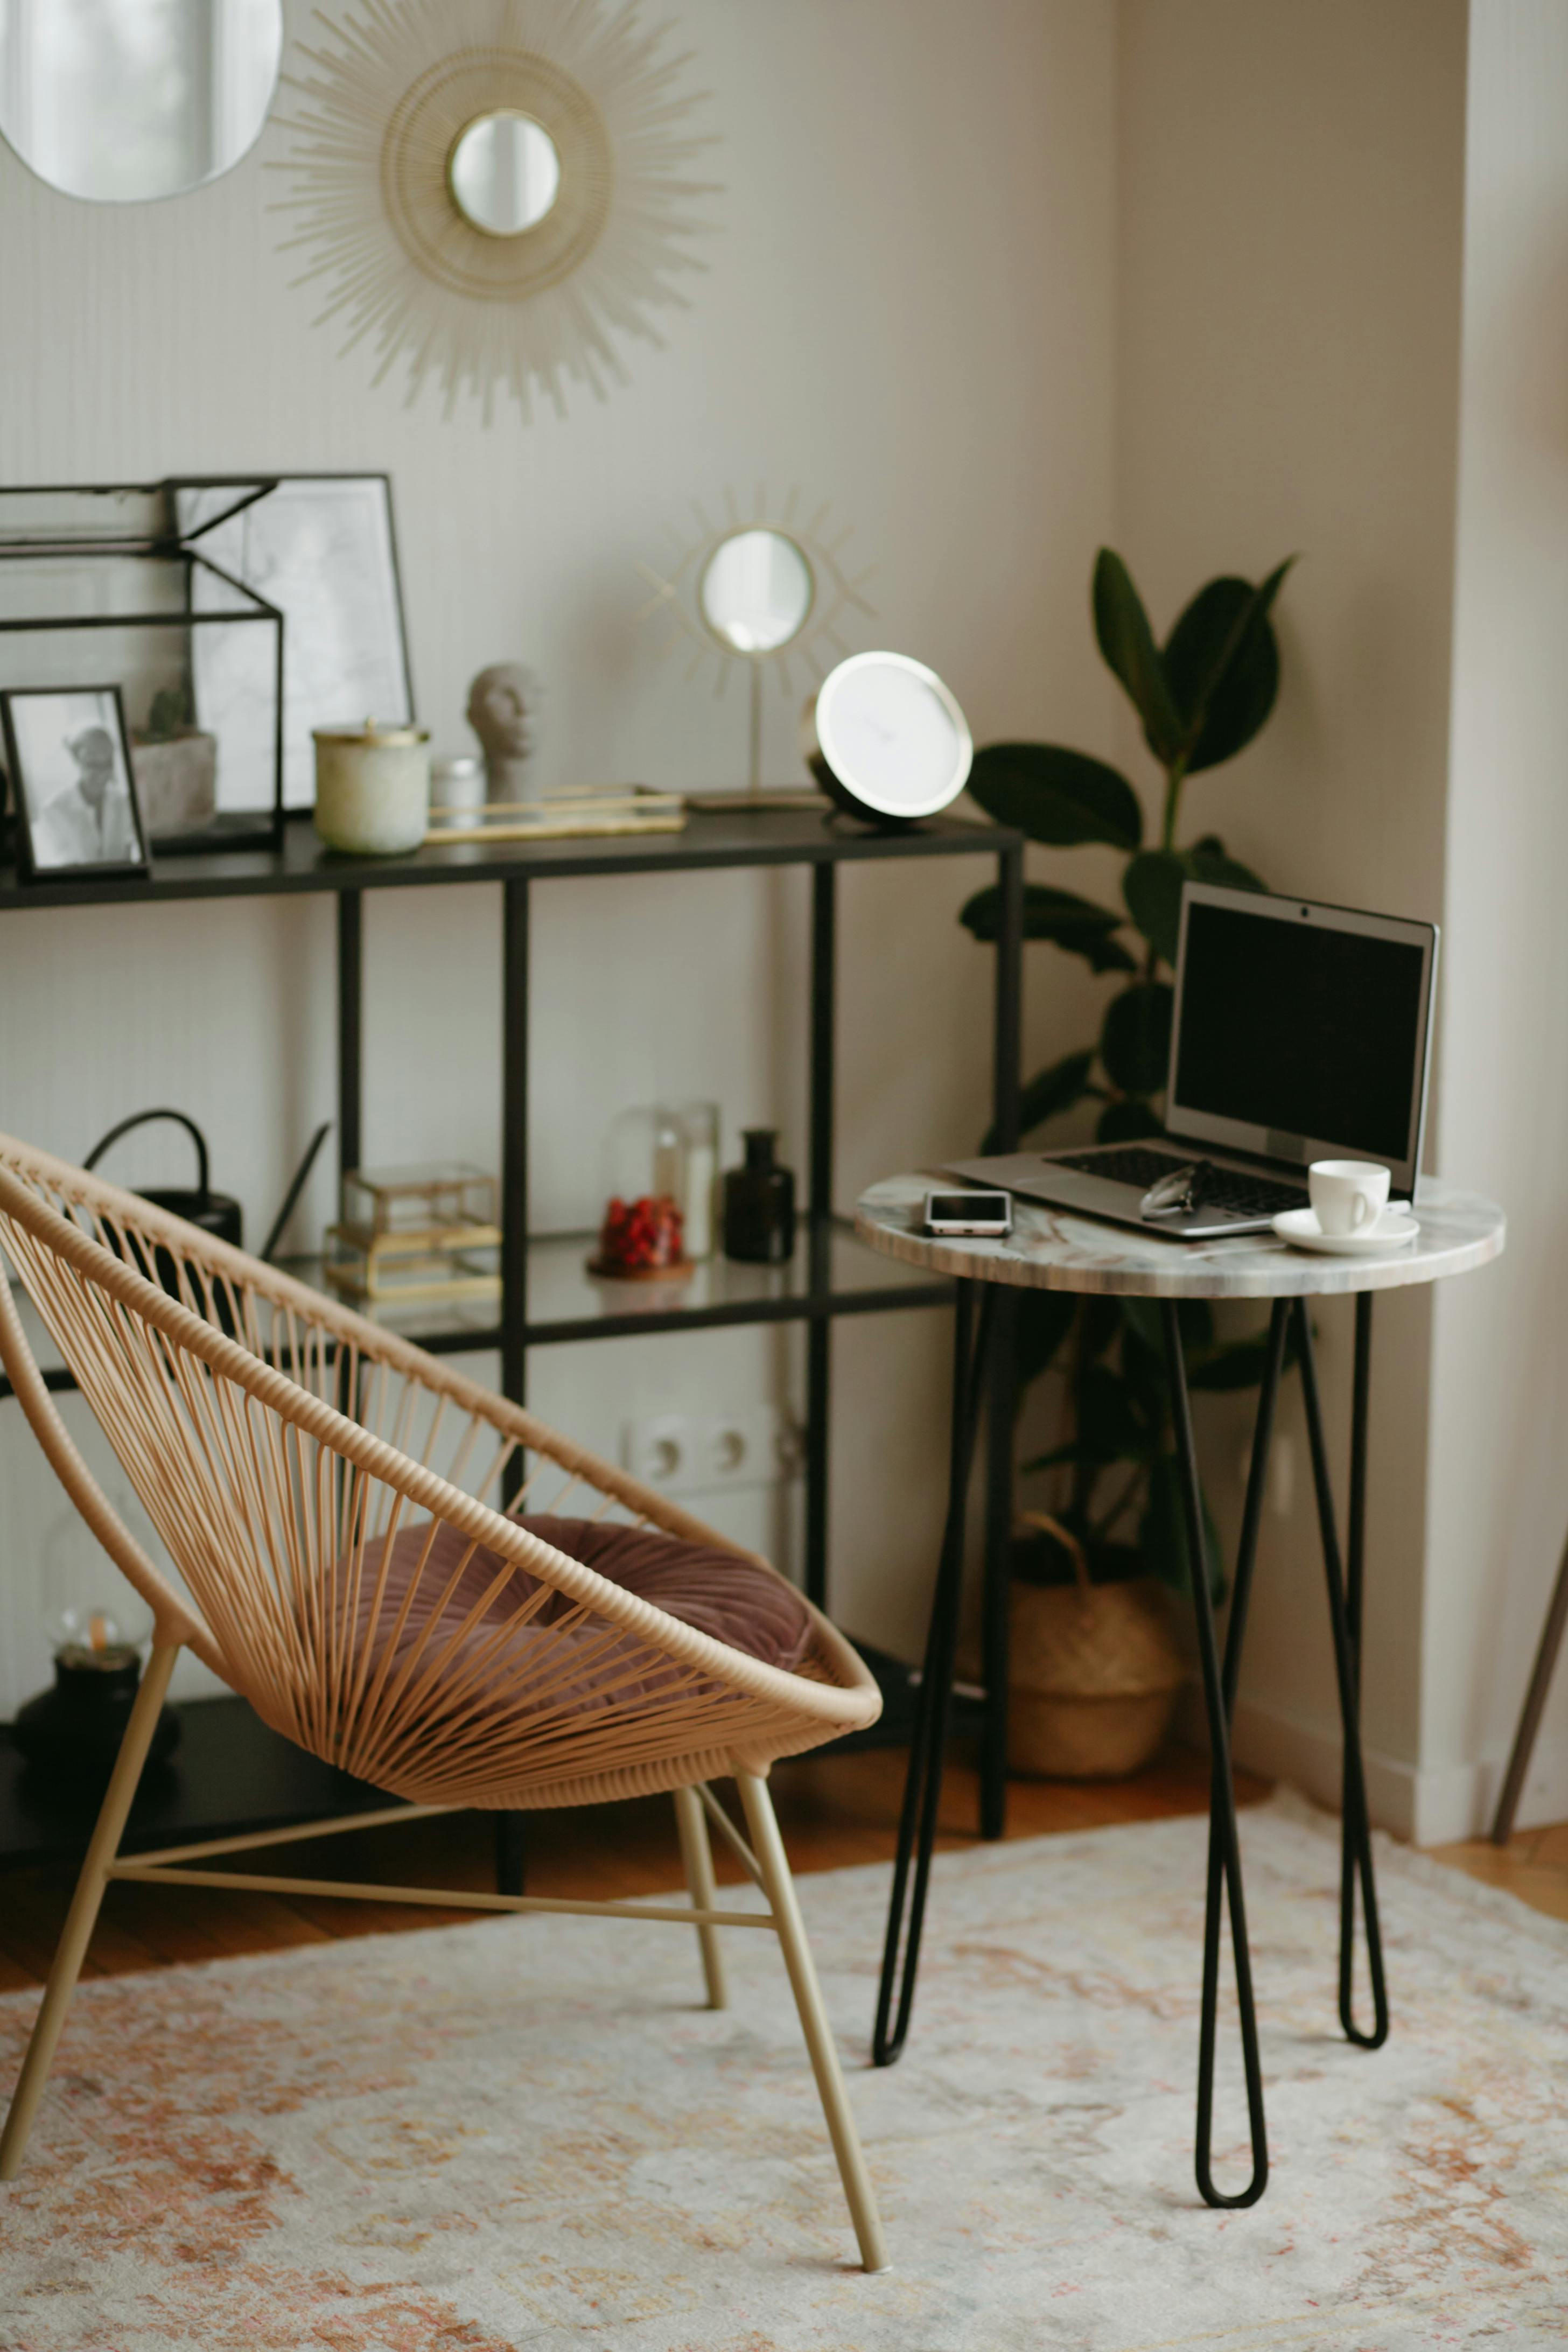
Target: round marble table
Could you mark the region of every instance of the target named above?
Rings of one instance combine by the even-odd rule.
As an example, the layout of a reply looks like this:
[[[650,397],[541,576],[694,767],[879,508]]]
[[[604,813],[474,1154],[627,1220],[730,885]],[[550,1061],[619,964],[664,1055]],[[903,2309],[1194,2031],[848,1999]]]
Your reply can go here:
[[[938,1182],[953,1191],[951,1180],[929,1174],[903,1174],[873,1185],[857,1204],[855,1225],[859,1238],[886,1256],[958,1278],[1092,1294],[1163,1298],[1268,1298],[1338,1296],[1425,1283],[1476,1268],[1501,1253],[1507,1231],[1503,1211],[1482,1197],[1425,1179],[1414,1208],[1421,1228],[1415,1242],[1377,1255],[1331,1256],[1294,1247],[1268,1233],[1189,1244],[1015,1199],[1015,1233],[1006,1240],[930,1237],[921,1230],[925,1197]]]
[[[1219,1653],[1207,1577],[1189,1578],[1211,1748],[1210,1822],[1194,2171],[1205,2201],[1222,2208],[1254,2204],[1268,2184],[1268,2147],[1229,1744],[1277,1398],[1292,1328],[1302,1382],[1344,1738],[1338,2011],[1347,2039],[1377,2049],[1388,2036],[1388,2015],[1358,1717],[1373,1301],[1375,1291],[1430,1282],[1481,1266],[1503,1250],[1507,1221],[1495,1203],[1429,1179],[1413,1203],[1421,1228],[1415,1243],[1374,1255],[1331,1255],[1293,1248],[1268,1233],[1188,1244],[1014,1199],[1015,1231],[1006,1240],[928,1236],[922,1229],[924,1198],[944,1176],[909,1172],[879,1182],[857,1203],[856,1233],[878,1252],[958,1282],[948,1508],[910,1748],[873,2043],[879,2065],[897,2059],[908,2033],[939,1802],[956,1648],[969,1473],[986,1374],[994,1371],[991,1301],[1009,1289],[1036,1288],[1159,1301],[1188,1559],[1204,1558],[1203,1510],[1178,1310],[1184,1299],[1255,1298],[1273,1301],[1223,1660]],[[1242,2190],[1222,2192],[1213,2180],[1211,2151],[1220,1945],[1228,1906],[1252,2144],[1252,2177]],[[1308,1300],[1352,1294],[1356,1298],[1348,1533],[1342,1556],[1317,1378]],[[993,1752],[1005,1734],[1006,1547],[992,1545],[987,1560],[985,1698]],[[1358,2025],[1351,2000],[1359,1890],[1374,2021]]]

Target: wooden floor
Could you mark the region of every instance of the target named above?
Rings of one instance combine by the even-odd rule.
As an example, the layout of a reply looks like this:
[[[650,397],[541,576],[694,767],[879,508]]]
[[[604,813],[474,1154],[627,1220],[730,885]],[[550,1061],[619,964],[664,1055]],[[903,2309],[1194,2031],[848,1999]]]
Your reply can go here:
[[[1484,1882],[1506,1889],[1535,1909],[1558,1919],[1568,1921],[1568,1822],[1517,1832],[1504,1849],[1496,1847],[1488,1840],[1468,1841],[1428,1849],[1432,1857]]]
[[[110,1886],[84,1975],[110,1975],[223,1955],[263,1951],[369,1933],[414,1929],[474,1914],[419,1906],[121,1883]],[[527,1817],[527,1887],[530,1894],[616,1899],[684,1885],[671,1803],[668,1797]],[[900,1749],[782,1762],[772,1774],[774,1801],[795,1870],[799,1874],[889,1859],[894,1848],[905,1759]],[[305,1843],[248,1859],[257,1871],[473,1889],[494,1886],[493,1823],[480,1815],[463,1814]],[[1132,1780],[1094,1785],[1016,1781],[1010,1793],[1007,1835],[1020,1838],[1204,1811],[1207,1802],[1207,1763],[1179,1750]],[[52,1867],[0,1874],[0,1991],[42,1982],[69,1902],[71,1873]],[[976,1843],[976,1773],[955,1758],[944,1781],[939,1851]],[[717,1839],[714,1862],[721,1884],[734,1883],[740,1870]],[[1266,1783],[1243,1776],[1244,1802],[1267,1794]]]
[[[118,1883],[110,1888],[84,1974],[100,1976],[473,1917],[471,1913],[399,1905]],[[671,1802],[664,1798],[528,1817],[528,1892],[608,1899],[660,1892],[683,1884]],[[903,1751],[891,1749],[779,1764],[773,1776],[775,1802],[795,1868],[801,1874],[891,1858],[904,1764]],[[255,1867],[299,1874],[470,1889],[493,1887],[493,1825],[482,1816],[464,1814],[318,1841],[255,1858]],[[1104,1785],[1015,1781],[1009,1797],[1008,1837],[1057,1833],[1204,1811],[1207,1800],[1207,1765],[1200,1756],[1177,1750],[1135,1779]],[[68,1904],[72,1876],[61,1868],[0,1873],[0,1991],[42,1982]],[[1568,1824],[1521,1832],[1504,1852],[1479,1841],[1433,1850],[1436,1859],[1510,1891],[1543,1913],[1568,1920]],[[975,1843],[977,1786],[975,1772],[955,1759],[945,1780],[939,1851]],[[716,1874],[727,1885],[741,1874],[721,1844],[716,1844]],[[1264,1797],[1268,1784],[1242,1774],[1237,1790],[1244,1804]]]

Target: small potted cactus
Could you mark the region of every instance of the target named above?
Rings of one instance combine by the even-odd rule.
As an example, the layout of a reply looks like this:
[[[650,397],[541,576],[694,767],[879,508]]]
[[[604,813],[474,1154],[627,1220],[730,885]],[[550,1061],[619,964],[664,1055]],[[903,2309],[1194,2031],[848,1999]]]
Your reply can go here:
[[[195,727],[194,705],[188,684],[182,683],[162,688],[153,695],[146,727],[132,730],[132,746],[137,792],[147,833],[153,839],[199,830],[210,824],[216,814],[216,737]]]

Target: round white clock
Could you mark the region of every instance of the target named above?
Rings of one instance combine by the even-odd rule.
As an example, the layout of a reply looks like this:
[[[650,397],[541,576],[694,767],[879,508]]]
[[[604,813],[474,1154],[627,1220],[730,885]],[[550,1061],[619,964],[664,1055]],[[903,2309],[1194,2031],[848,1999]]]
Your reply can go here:
[[[936,814],[962,793],[970,773],[973,744],[963,713],[952,692],[930,668],[907,656],[883,650],[853,655],[831,671],[802,714],[802,748],[808,766],[829,796],[848,814],[879,824],[917,821]]]

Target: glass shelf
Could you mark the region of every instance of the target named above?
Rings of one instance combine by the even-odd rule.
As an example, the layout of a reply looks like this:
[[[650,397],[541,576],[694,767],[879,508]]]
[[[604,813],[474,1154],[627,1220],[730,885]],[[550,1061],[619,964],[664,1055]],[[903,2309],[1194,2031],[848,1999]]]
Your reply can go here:
[[[783,1267],[742,1265],[718,1256],[698,1265],[685,1280],[620,1284],[595,1277],[586,1271],[595,1237],[590,1233],[535,1237],[528,1246],[529,1347],[645,1333],[653,1328],[697,1329],[943,1305],[952,1284],[884,1257],[858,1241],[847,1222],[835,1220],[829,1240],[829,1287],[819,1302],[810,1293],[809,1234],[802,1219],[794,1260]],[[434,1353],[456,1353],[500,1347],[500,1300],[470,1300],[424,1302],[371,1311],[365,1318]],[[51,1389],[75,1385],[26,1293],[13,1287],[29,1344]],[[283,1259],[280,1269],[332,1297],[321,1278],[320,1256]],[[9,1383],[0,1380],[0,1396],[11,1395]]]

